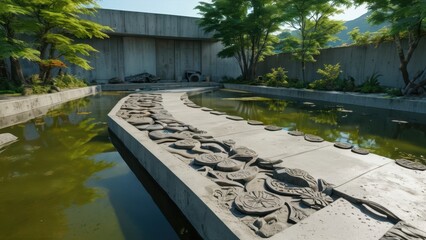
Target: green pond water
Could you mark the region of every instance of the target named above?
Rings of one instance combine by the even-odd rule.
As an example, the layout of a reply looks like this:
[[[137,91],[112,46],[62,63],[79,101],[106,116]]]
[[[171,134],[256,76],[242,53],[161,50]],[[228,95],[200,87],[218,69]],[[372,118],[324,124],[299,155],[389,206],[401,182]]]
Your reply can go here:
[[[0,155],[0,239],[179,239],[179,235],[174,230],[148,193],[129,168],[109,140],[106,121],[108,111],[125,95],[121,93],[104,93],[99,95],[81,99],[64,104],[42,117],[4,129],[0,129],[0,133],[9,132],[18,137],[19,141],[9,146]]]
[[[348,142],[360,147],[369,149],[373,153],[395,159],[404,158],[422,162],[426,164],[426,114],[416,114],[356,106],[312,101],[306,102],[294,99],[281,99],[265,96],[260,96],[252,93],[226,90],[207,92],[189,97],[192,101],[201,106],[211,108],[218,111],[223,111],[231,115],[237,115],[252,120],[257,120],[269,124],[280,126],[287,130],[300,130],[306,133],[318,135],[331,142],[339,141]]]

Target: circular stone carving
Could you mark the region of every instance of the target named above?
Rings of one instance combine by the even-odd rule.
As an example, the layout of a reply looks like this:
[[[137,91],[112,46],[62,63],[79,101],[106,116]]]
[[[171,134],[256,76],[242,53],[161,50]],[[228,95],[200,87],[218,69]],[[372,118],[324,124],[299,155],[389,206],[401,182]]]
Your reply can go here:
[[[297,130],[292,130],[294,131],[289,131],[288,134],[294,136],[302,136],[306,135],[302,132]]]
[[[212,109],[204,107],[200,109],[203,111],[209,112],[213,110]]]
[[[237,196],[234,202],[238,210],[244,213],[252,215],[257,215],[262,216],[275,211],[281,208],[285,204],[279,197],[265,191],[253,191],[249,192]]]
[[[200,142],[194,139],[183,139],[185,140],[180,140],[175,142],[174,145],[174,147],[182,149],[193,149],[195,147],[200,145]]]
[[[337,148],[344,149],[350,149],[354,146],[352,144],[343,142],[337,142],[335,144],[334,142],[334,146]]]
[[[231,158],[243,161],[249,161],[258,156],[256,152],[246,147],[237,147],[233,149],[232,148],[231,155],[232,155]]]
[[[225,155],[221,154],[201,154],[194,158],[194,164],[205,166],[215,167],[218,163],[227,159],[227,158]]]
[[[263,129],[270,131],[278,131],[282,130],[282,127],[280,127],[272,125],[269,125],[267,126]]]
[[[136,126],[138,125],[142,125],[153,124],[154,122],[155,121],[151,118],[147,117],[136,118],[132,117],[126,120],[126,121],[131,124]]]
[[[323,142],[324,140],[324,139],[318,136],[313,135],[309,134],[305,134],[305,138],[304,136],[305,140],[306,140],[310,142]]]
[[[267,178],[266,181],[266,186],[273,192],[281,195],[290,196],[299,196],[310,191],[314,191],[311,188],[307,187],[294,187],[276,179],[271,178]]]
[[[224,112],[214,111],[209,112],[214,115],[226,115],[226,113]]]
[[[259,171],[260,170],[256,167],[250,167],[236,172],[228,173],[227,175],[228,179],[235,181],[249,182],[250,181],[254,179]]]
[[[153,124],[155,125],[150,125],[145,128],[145,130],[151,131],[162,130],[165,128],[161,125],[159,124]]]
[[[244,118],[237,116],[226,116],[226,118],[232,120],[236,121],[240,121],[244,120]]]
[[[307,192],[301,195],[301,202],[312,208],[318,210],[327,206],[334,201],[333,200],[333,199],[327,195],[323,193],[320,192],[310,191],[311,192]]]
[[[395,163],[405,168],[411,169],[414,170],[425,171],[426,169],[426,165],[424,165],[421,163],[412,161],[405,159],[397,159]]]
[[[223,161],[219,162],[216,166],[216,169],[220,171],[228,172],[232,172],[237,171],[241,169],[243,164],[240,162],[238,162],[228,158]]]
[[[361,148],[352,148],[351,151],[355,153],[363,155],[367,155],[369,154],[369,150]]]
[[[254,120],[249,120],[246,122],[250,125],[263,125],[263,122]]]

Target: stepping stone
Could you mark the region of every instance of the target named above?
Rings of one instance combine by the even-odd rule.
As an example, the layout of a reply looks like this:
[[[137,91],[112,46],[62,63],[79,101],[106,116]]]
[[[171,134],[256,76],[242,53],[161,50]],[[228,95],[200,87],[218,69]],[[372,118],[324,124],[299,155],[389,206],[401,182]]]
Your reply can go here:
[[[232,120],[236,121],[240,121],[244,120],[244,118],[237,116],[226,116],[226,118]]]
[[[304,139],[310,142],[323,142],[324,140],[324,139],[318,136],[309,134],[306,134],[304,138],[306,138]]]
[[[194,104],[187,104],[188,107],[195,108],[203,108],[201,106]]]
[[[337,142],[335,144],[334,142],[334,146],[337,148],[344,149],[350,149],[354,146],[352,144],[343,142]]]
[[[292,130],[294,131],[289,131],[288,134],[294,136],[304,136],[305,135],[304,132],[303,132],[296,130]]]
[[[200,109],[203,111],[209,112],[213,110],[212,109],[203,107],[203,108]]]
[[[278,131],[282,130],[282,127],[280,127],[272,125],[269,125],[267,126],[263,129],[270,131]]]
[[[397,159],[396,161],[396,165],[397,164],[405,168],[406,168],[414,170],[425,171],[426,169],[426,165],[425,165],[421,163],[412,161],[405,159]]]
[[[249,120],[246,122],[250,125],[263,125],[263,122],[254,120]]]
[[[361,148],[352,148],[351,151],[355,153],[363,155],[367,155],[369,154],[369,150]]]
[[[214,115],[226,115],[226,113],[224,112],[214,111],[209,112]]]

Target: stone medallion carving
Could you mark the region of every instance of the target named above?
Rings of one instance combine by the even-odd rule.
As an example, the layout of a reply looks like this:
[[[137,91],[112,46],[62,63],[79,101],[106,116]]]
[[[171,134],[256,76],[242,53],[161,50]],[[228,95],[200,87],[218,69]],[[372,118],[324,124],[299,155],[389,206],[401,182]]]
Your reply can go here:
[[[227,159],[227,156],[223,154],[207,153],[199,155],[198,156],[194,158],[194,164],[205,166],[215,167],[218,163]]]
[[[291,196],[299,196],[310,191],[314,191],[311,188],[307,187],[296,187],[273,178],[267,178],[266,181],[266,185],[268,189],[275,193],[280,195]]]
[[[265,191],[251,191],[253,192],[248,192],[241,194],[237,196],[234,202],[238,210],[242,212],[247,214],[263,216],[275,211],[283,207],[284,203],[278,196],[272,194]]]
[[[350,143],[344,142],[335,142],[334,145],[336,148],[345,149],[350,149],[354,146]]]
[[[236,147],[231,150],[231,158],[247,162],[253,160],[253,158],[257,158],[257,156],[258,156],[256,152],[246,147]]]
[[[236,172],[232,172],[227,174],[227,178],[234,181],[243,182],[248,182],[254,179],[259,171],[260,170],[256,167],[250,167]]]
[[[138,125],[142,125],[153,124],[154,122],[154,120],[152,118],[148,117],[134,118],[136,117],[131,117],[126,120],[126,121],[131,124],[136,126]]]
[[[243,166],[244,165],[240,162],[228,158],[223,161],[220,162],[216,165],[216,169],[220,171],[229,172],[234,172],[240,170]]]
[[[419,229],[403,221],[400,221],[389,230],[380,240],[426,240],[426,232]]]
[[[263,218],[259,218],[254,221],[250,226],[256,233],[258,235],[261,237],[266,238],[272,237],[274,235],[284,230],[284,225],[278,221],[277,217],[274,214],[266,216]]]
[[[316,192],[312,190],[304,193],[300,195],[302,203],[314,209],[318,210],[327,206],[334,201],[333,200],[333,199],[325,194],[321,192]]]
[[[214,115],[226,115],[226,113],[224,112],[214,111],[209,112]]]
[[[258,158],[257,165],[262,168],[272,170],[276,167],[273,166],[279,164],[283,162],[284,161],[280,159],[276,160],[273,160],[265,158]]]
[[[367,155],[369,154],[369,150],[362,148],[355,148],[355,147],[351,149],[352,152],[362,155]]]
[[[324,139],[318,136],[309,134],[305,134],[304,138],[306,138],[304,139],[310,142],[323,142],[324,140]]]
[[[237,116],[228,116],[230,115],[226,116],[226,118],[232,120],[236,121],[240,121],[244,120],[244,118]]]
[[[267,126],[263,129],[270,131],[278,131],[282,130],[282,127],[280,127],[272,125],[269,125]]]
[[[288,134],[294,136],[304,136],[305,135],[304,132],[303,132],[296,130],[292,130],[294,131],[289,131]]]
[[[202,144],[198,141],[194,139],[186,139],[177,141],[174,143],[174,147],[182,149],[192,149],[196,147],[201,145]]]
[[[301,187],[309,187],[316,191],[318,190],[318,186],[316,180],[304,170],[298,169],[283,168],[281,169],[276,169],[274,172],[274,178],[275,178],[289,184],[292,184]]]
[[[285,203],[286,207],[287,206],[289,213],[288,222],[294,224],[295,224],[299,222],[308,217],[307,213],[306,213],[301,209],[297,207],[291,205],[290,203],[286,202]]]
[[[160,124],[154,124],[152,125],[148,125],[145,129],[145,130],[150,131],[154,131],[163,130],[164,128],[164,126]]]
[[[249,120],[246,122],[250,125],[263,125],[263,122],[254,120]]]
[[[405,168],[411,169],[414,170],[425,171],[426,169],[426,165],[421,164],[421,163],[408,160],[404,159],[397,159],[395,163]]]
[[[232,207],[232,204],[237,196],[242,192],[242,189],[237,187],[220,187],[222,188],[215,189],[213,193],[213,195],[218,201],[220,205],[224,206],[229,209]]]

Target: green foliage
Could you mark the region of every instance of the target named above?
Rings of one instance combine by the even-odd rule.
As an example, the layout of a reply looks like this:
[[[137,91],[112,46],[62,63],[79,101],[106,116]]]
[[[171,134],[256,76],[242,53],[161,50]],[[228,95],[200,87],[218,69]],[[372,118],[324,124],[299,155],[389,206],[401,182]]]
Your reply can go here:
[[[62,89],[69,88],[73,88],[86,87],[87,85],[85,81],[76,77],[77,76],[69,75],[60,75],[54,78],[53,77],[53,81],[54,85]]]
[[[215,38],[221,41],[225,48],[217,54],[221,58],[235,57],[238,62],[244,80],[254,80],[256,65],[260,61],[267,55],[273,54],[273,43],[277,42],[277,38],[271,34],[278,30],[282,19],[281,9],[276,7],[277,0],[214,0],[210,3],[202,2],[196,7],[202,16],[198,24],[207,32],[213,32]]]
[[[270,73],[266,74],[265,77],[266,82],[265,82],[267,86],[280,87],[285,87],[288,85],[288,81],[287,71],[286,71],[281,67],[277,67],[279,68],[272,68]]]
[[[358,26],[351,31],[347,33],[349,35],[353,45],[357,45],[359,46],[371,44],[375,44],[376,46],[381,43],[385,41],[392,41],[393,39],[391,35],[390,36],[389,28],[385,27],[380,29],[376,32],[371,33],[371,32],[366,31],[368,32],[360,33]]]
[[[10,94],[21,93],[22,91],[22,87],[20,86],[16,86],[13,82],[9,81],[8,80],[4,78],[0,78],[0,94]]]
[[[334,65],[328,64],[324,64],[324,69],[319,69],[318,68],[317,73],[321,75],[321,79],[315,81],[309,84],[309,88],[321,90],[337,90],[341,84],[339,84],[339,77],[342,71],[339,63],[338,63]]]
[[[394,97],[403,96],[403,94],[401,90],[402,89],[396,88],[387,88],[385,91],[389,96]]]
[[[303,72],[302,81],[305,81],[305,62],[315,62],[314,56],[320,54],[319,49],[325,46],[329,42],[335,40],[335,34],[344,29],[343,22],[341,21],[332,20],[330,17],[342,11],[337,8],[347,5],[350,5],[350,1],[346,0],[283,0],[281,3],[281,8],[285,9],[284,14],[285,23],[292,27],[297,32],[297,36],[290,36],[283,42],[286,46],[282,51],[291,52],[295,58],[302,63],[302,70]]]
[[[383,75],[376,73],[375,73],[370,76],[367,79],[364,83],[359,86],[359,91],[363,93],[379,93],[384,91],[383,87],[381,86],[380,85],[379,78]]]

